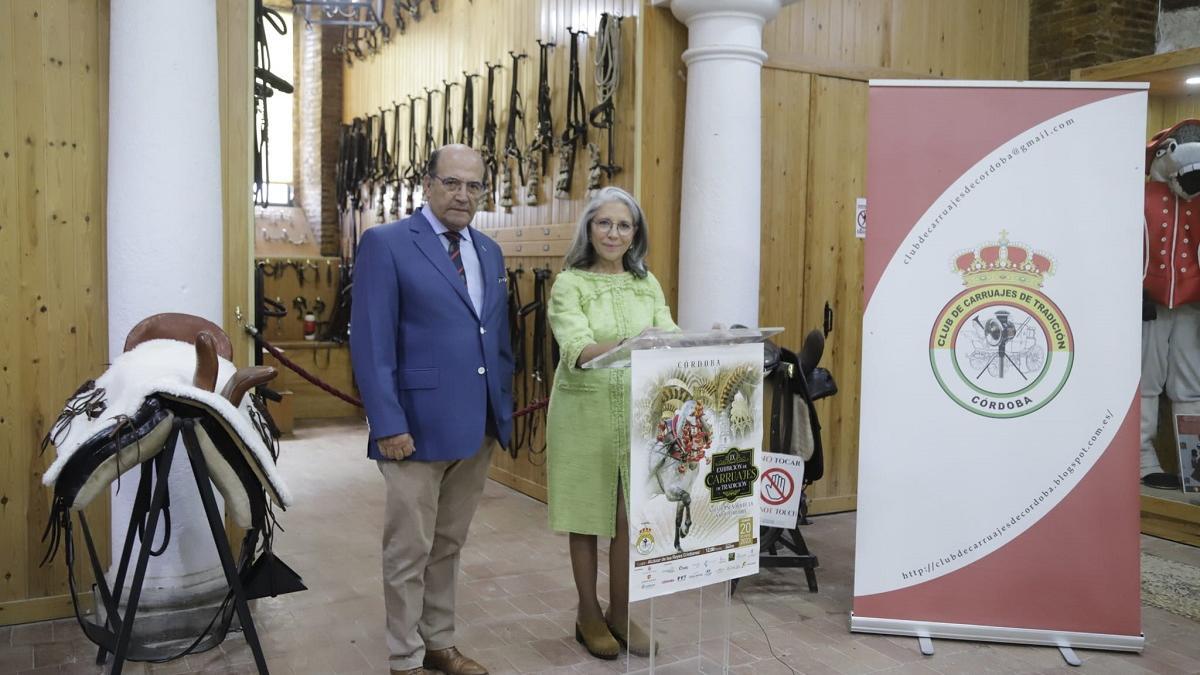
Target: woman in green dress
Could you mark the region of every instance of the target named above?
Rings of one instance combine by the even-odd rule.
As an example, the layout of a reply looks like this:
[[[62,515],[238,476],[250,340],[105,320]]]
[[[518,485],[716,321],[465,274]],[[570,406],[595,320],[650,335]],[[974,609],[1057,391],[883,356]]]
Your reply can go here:
[[[649,637],[628,620],[628,575],[629,531],[626,517],[629,461],[629,400],[630,372],[626,369],[580,369],[580,365],[639,334],[677,329],[659,283],[645,266],[649,235],[642,210],[630,194],[618,188],[606,186],[589,202],[580,219],[575,239],[551,291],[548,311],[550,324],[561,351],[548,410],[548,474],[550,527],[568,534],[573,573],[579,596],[576,637],[595,657],[614,659],[623,645],[636,655],[649,655]],[[602,612],[596,593],[598,536],[610,537],[609,562],[610,601],[607,613]]]

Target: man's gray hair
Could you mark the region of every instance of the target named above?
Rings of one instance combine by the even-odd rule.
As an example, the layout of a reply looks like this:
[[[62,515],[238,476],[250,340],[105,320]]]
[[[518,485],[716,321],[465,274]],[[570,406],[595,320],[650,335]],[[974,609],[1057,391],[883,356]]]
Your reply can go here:
[[[609,186],[598,191],[584,209],[577,224],[577,230],[571,246],[564,259],[564,268],[587,269],[596,263],[597,255],[590,239],[591,226],[597,212],[605,204],[616,202],[624,204],[630,211],[633,218],[634,232],[632,244],[623,257],[623,268],[638,278],[645,278],[647,274],[645,259],[648,249],[648,233],[644,213],[632,195],[620,188]]]

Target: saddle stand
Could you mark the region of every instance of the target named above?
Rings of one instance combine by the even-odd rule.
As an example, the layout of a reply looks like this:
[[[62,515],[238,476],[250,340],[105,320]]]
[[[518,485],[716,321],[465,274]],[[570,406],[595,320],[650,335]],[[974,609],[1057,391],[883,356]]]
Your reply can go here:
[[[824,472],[824,463],[820,429],[813,401],[836,393],[836,386],[827,370],[817,367],[824,350],[824,334],[819,330],[812,330],[806,337],[799,354],[781,348],[768,341],[766,345],[764,368],[767,377],[774,387],[771,407],[769,451],[805,457],[804,433],[796,432],[795,424],[805,424],[811,431],[811,440],[805,465],[805,478],[811,482],[821,478]],[[790,528],[760,527],[759,567],[803,568],[810,593],[819,591],[815,570],[819,565],[818,557],[810,551],[799,526],[809,524],[807,498],[802,490],[797,524]],[[797,404],[807,414],[799,420],[794,419]],[[790,552],[781,554],[780,546]]]
[[[114,657],[110,674],[120,674],[126,659],[151,660],[158,658],[157,652],[130,642],[144,578],[160,517],[165,514],[166,528],[170,528],[168,478],[178,439],[182,438],[225,576],[229,584],[230,594],[220,608],[221,636],[227,630],[232,617],[227,608],[231,597],[260,675],[266,675],[268,670],[249,607],[240,569],[247,567],[257,544],[258,529],[248,529],[242,544],[240,565],[235,565],[215,498],[209,472],[195,430],[199,422],[198,411],[189,412],[180,406],[164,448],[154,459],[141,464],[141,487],[132,511],[114,586],[109,588],[82,510],[78,514],[99,593],[106,612],[104,625],[80,620],[84,630],[100,647],[96,662],[103,666],[110,652]],[[128,571],[135,539],[141,537],[142,544],[137,558],[124,614],[120,612],[121,594]]]
[[[815,569],[819,566],[818,558],[810,552],[799,528],[803,524],[810,524],[806,517],[807,507],[805,499],[802,495],[799,519],[796,527],[789,529],[766,527],[760,528],[761,537],[760,544],[759,569],[771,567],[799,567],[804,569],[809,590],[814,593],[818,591]],[[735,593],[740,579],[732,579],[730,586],[730,594]],[[792,554],[778,555],[778,549],[780,545],[790,550]]]
[[[791,529],[775,528],[764,528],[760,545],[759,568],[776,567],[803,567],[810,592],[817,592],[818,588],[815,570],[819,565],[818,559],[808,548],[799,526],[809,524],[807,517],[807,501],[802,494],[800,512],[797,526]],[[792,555],[778,555],[777,550],[779,545],[791,551]]]

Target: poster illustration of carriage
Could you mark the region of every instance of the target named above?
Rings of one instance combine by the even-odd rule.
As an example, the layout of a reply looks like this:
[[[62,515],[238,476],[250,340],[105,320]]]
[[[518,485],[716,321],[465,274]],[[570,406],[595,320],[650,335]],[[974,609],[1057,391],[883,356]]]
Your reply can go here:
[[[758,539],[759,517],[758,486],[762,432],[762,344],[739,344],[729,346],[637,351],[633,353],[631,382],[630,557],[630,598],[635,601],[755,574],[758,570]]]

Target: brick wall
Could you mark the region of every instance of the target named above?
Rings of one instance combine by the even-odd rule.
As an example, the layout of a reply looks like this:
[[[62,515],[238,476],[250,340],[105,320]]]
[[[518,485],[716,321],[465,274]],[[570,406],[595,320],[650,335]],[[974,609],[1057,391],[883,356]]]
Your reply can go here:
[[[1158,15],[1158,0],[1124,0],[1118,3],[1101,0],[1031,0],[1029,47],[1029,62],[1030,78],[1037,80],[1069,80],[1071,69],[1098,65],[1155,53],[1156,22]]]
[[[311,30],[297,23],[296,32],[296,121],[294,137],[297,179],[294,186],[297,204],[304,210],[306,217],[319,241],[322,255],[337,255],[339,247],[338,216],[334,185],[342,104],[342,60],[332,51],[340,38],[340,27],[315,27]]]
[[[1157,52],[1161,53],[1196,47],[1200,47],[1200,0],[1164,0],[1159,20]]]

